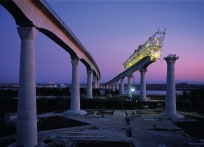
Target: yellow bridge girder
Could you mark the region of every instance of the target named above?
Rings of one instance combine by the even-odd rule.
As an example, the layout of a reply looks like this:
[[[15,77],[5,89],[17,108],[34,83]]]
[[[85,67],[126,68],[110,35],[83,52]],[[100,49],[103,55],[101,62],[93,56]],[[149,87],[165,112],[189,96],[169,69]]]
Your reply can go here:
[[[165,35],[165,30],[162,32],[161,32],[158,30],[154,35],[147,40],[144,45],[140,45],[138,49],[134,51],[134,53],[125,61],[123,65],[125,70],[129,68],[135,64],[140,61],[144,58],[149,56],[151,60],[151,61],[155,61],[159,59],[161,55],[161,48],[163,45],[163,43]],[[160,35],[160,37],[155,37],[158,35]]]

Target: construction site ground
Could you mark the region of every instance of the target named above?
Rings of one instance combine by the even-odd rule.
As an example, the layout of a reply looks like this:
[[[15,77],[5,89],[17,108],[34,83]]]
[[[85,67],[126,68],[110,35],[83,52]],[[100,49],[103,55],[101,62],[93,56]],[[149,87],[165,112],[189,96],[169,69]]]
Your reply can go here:
[[[75,127],[57,129],[55,130],[39,131],[38,134],[39,142],[40,142],[39,146],[57,146],[78,147],[87,146],[91,147],[94,146],[101,147],[99,146],[114,147],[129,147],[133,146],[140,147],[189,147],[189,146],[193,147],[204,146],[204,142],[203,139],[199,139],[191,136],[175,125],[174,121],[187,121],[186,119],[180,120],[174,120],[160,119],[156,116],[159,114],[145,113],[139,113],[139,111],[133,110],[87,110],[88,113],[85,115],[77,115],[53,114],[47,114],[52,116],[55,115],[59,115],[64,116],[70,119],[76,120],[87,123],[87,125]]]

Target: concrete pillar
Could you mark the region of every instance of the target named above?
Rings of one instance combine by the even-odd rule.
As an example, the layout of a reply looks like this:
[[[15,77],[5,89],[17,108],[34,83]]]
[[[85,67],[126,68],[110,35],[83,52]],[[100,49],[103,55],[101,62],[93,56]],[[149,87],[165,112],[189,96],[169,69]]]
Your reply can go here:
[[[87,70],[87,94],[86,92],[87,98],[92,98],[92,85],[93,71],[91,70]]]
[[[115,83],[112,83],[112,91],[115,92]]]
[[[73,111],[77,112],[80,111],[80,89],[79,74],[78,70],[79,66],[79,60],[80,59],[76,58],[71,61],[72,65],[72,81],[71,96],[71,101],[70,110]]]
[[[120,94],[123,95],[124,95],[124,78],[121,78],[120,81],[121,82],[120,87]]]
[[[142,101],[146,101],[146,83],[145,74],[147,70],[145,69],[141,69],[140,72],[141,76],[140,83],[140,100]]]
[[[117,80],[116,82],[116,89],[118,92],[119,89],[119,85]]]
[[[96,88],[99,88],[99,81],[97,77],[96,84]]]
[[[35,43],[34,41],[38,31],[33,27],[19,27],[18,30],[19,35],[21,39],[21,45],[20,64],[19,85],[18,97],[17,122],[17,131],[16,142],[16,146],[22,146],[31,147],[38,145],[37,136],[37,122],[36,101],[36,85],[35,64]]]
[[[71,95],[70,110],[65,111],[65,115],[66,113],[73,114],[84,114],[87,112],[80,110],[80,89],[79,74],[79,59],[77,58],[71,60],[72,66],[72,80]]]
[[[93,88],[98,88],[98,80],[96,75],[94,75]]]
[[[183,116],[176,113],[176,97],[175,80],[175,64],[176,60],[180,57],[176,57],[176,55],[175,54],[171,54],[169,55],[163,59],[166,60],[167,66],[167,77],[166,90],[166,94],[165,111],[165,115],[167,118],[174,119],[182,118]]]
[[[112,85],[110,83],[109,85],[109,89],[111,92],[112,88]]]
[[[128,77],[128,97],[132,98],[132,89],[133,77],[134,76],[130,75]]]

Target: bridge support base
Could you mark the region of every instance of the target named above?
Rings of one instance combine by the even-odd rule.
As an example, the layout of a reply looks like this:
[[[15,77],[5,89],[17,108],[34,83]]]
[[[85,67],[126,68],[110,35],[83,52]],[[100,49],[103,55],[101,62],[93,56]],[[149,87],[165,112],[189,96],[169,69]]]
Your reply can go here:
[[[64,114],[67,115],[82,115],[87,114],[87,112],[83,110],[75,111],[69,110],[64,111]]]
[[[183,119],[185,117],[182,115],[177,113],[173,114],[169,114],[164,113],[160,114],[158,116],[159,119],[175,120]]]

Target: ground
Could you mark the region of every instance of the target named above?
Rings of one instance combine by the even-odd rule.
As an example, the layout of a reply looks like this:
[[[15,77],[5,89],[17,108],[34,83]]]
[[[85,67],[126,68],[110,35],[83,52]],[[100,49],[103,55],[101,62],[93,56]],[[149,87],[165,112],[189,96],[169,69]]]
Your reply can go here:
[[[88,125],[81,126],[75,127],[58,129],[54,130],[44,131],[39,131],[38,134],[40,145],[44,145],[55,146],[60,145],[65,146],[82,147],[87,145],[92,146],[98,146],[123,147],[127,146],[146,147],[177,147],[200,146],[204,146],[204,142],[200,139],[189,136],[188,134],[176,126],[172,120],[158,119],[154,113],[154,115],[147,113],[137,113],[140,111],[132,110],[117,110],[103,111],[103,112],[94,110],[96,111],[86,111],[89,112],[85,115],[68,115],[64,116],[71,119],[80,121],[88,123]],[[58,115],[63,115],[62,113]],[[186,121],[185,119],[181,121]]]

